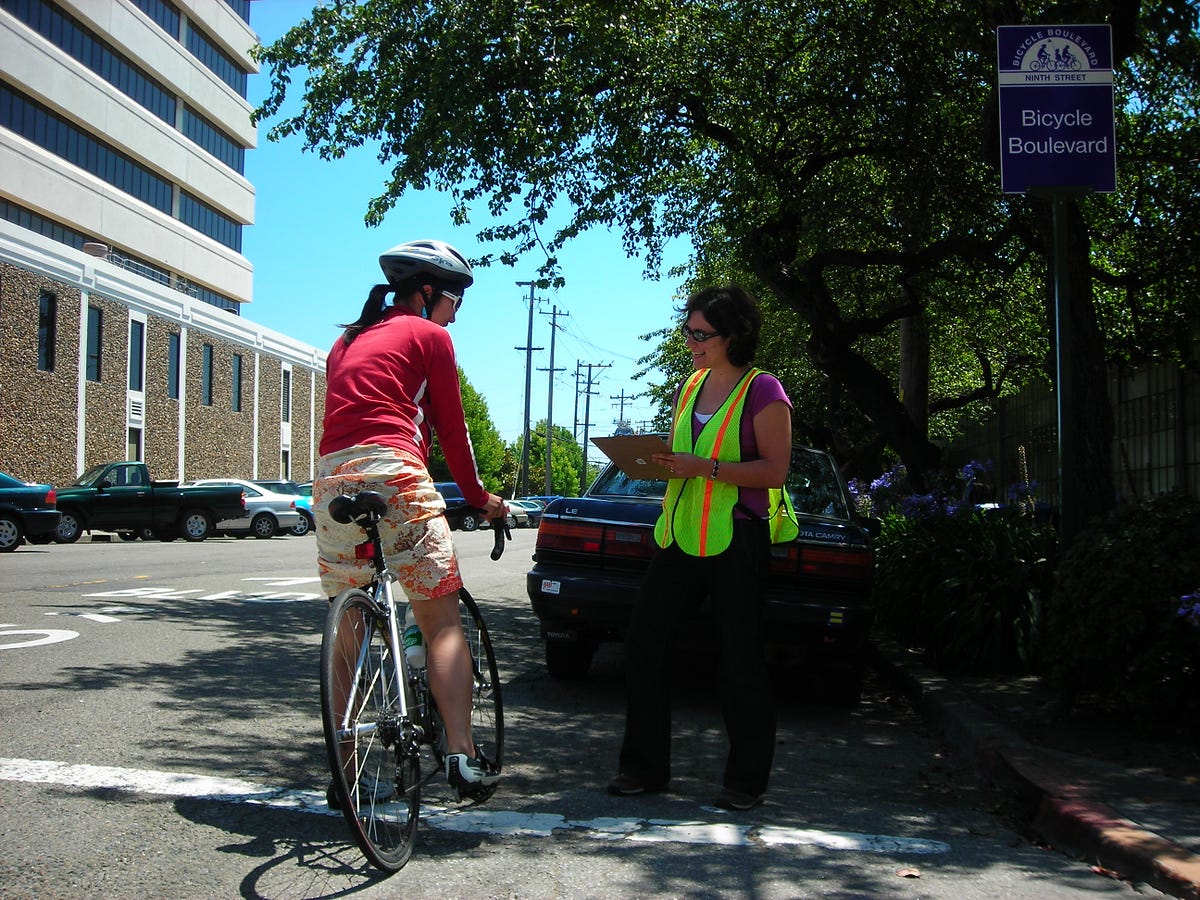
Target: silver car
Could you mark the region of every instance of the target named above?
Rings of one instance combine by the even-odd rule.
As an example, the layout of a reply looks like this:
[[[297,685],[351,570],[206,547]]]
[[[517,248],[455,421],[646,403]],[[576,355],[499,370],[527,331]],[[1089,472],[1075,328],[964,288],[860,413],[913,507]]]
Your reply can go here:
[[[301,519],[301,513],[297,512],[295,495],[277,493],[247,480],[229,478],[192,480],[189,484],[238,486],[243,489],[245,500],[245,517],[225,520],[216,523],[215,534],[230,535],[240,538],[251,535],[257,539],[266,539],[291,530]]]

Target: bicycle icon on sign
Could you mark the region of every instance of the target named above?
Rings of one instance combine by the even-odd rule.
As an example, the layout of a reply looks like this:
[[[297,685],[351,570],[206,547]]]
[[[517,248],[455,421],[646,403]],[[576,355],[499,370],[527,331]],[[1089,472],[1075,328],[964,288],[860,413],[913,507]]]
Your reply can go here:
[[[1061,48],[1055,47],[1051,41],[1046,41],[1039,48],[1035,60],[1031,61],[1030,68],[1034,71],[1074,71],[1081,68],[1081,62],[1068,45]],[[1053,47],[1053,55],[1048,51],[1048,47]]]

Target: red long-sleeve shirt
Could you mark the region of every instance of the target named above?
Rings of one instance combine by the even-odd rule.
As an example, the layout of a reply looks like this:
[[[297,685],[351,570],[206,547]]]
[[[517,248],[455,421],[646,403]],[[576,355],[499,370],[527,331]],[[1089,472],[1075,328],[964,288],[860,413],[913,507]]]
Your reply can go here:
[[[482,508],[489,497],[479,477],[463,410],[454,349],[448,330],[403,307],[393,307],[375,324],[365,329],[349,345],[339,336],[327,358],[327,383],[323,435],[318,449],[322,455],[356,445],[379,444],[410,453],[427,464],[432,434],[436,432],[452,475],[469,504]]]

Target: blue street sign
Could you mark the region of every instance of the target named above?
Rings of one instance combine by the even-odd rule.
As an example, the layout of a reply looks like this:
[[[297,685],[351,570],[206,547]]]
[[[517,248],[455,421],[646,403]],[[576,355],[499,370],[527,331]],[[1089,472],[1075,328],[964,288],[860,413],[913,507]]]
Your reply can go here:
[[[1107,25],[1022,25],[997,28],[1002,189],[1004,193],[1023,193],[1032,188],[1089,188],[1100,193],[1116,190],[1116,161],[1111,28]]]

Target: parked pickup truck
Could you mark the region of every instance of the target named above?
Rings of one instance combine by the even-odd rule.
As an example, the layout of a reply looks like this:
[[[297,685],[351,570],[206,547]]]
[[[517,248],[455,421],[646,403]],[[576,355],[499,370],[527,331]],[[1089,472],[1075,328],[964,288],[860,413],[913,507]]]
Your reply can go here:
[[[833,459],[824,452],[796,445],[793,449],[788,485],[801,531],[792,543],[773,545],[765,611],[768,649],[772,663],[810,664],[824,669],[825,694],[836,702],[857,703],[860,697],[865,645],[875,613],[871,598],[874,568],[871,538],[879,533],[879,521],[859,518]],[[651,533],[661,509],[666,481],[630,478],[611,462],[581,497],[553,500],[543,512],[536,541],[535,566],[527,574],[527,593],[540,624],[548,672],[555,678],[578,678],[587,674],[598,643],[623,640],[644,571],[657,548]],[[714,625],[705,603],[678,628],[690,630],[689,638],[704,643]]]
[[[144,462],[117,462],[92,466],[72,484],[58,490],[58,508],[62,516],[54,539],[60,543],[72,543],[78,540],[82,532],[96,530],[114,531],[127,538],[151,536],[162,541],[171,541],[178,537],[191,541],[202,541],[213,533],[216,521],[243,517],[244,497],[240,487],[220,486],[179,486],[177,482],[153,481]]]

